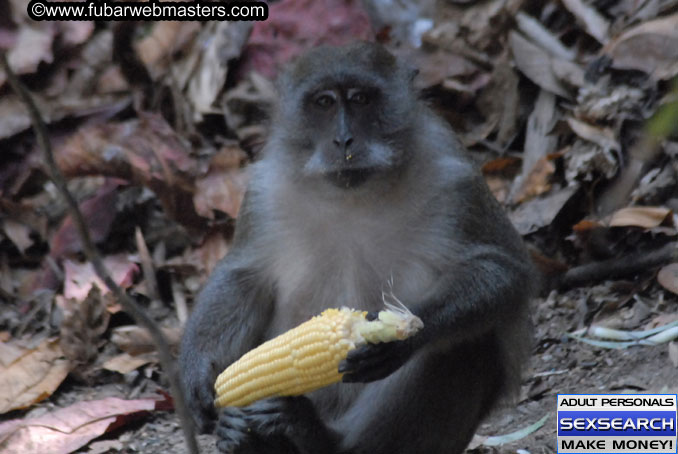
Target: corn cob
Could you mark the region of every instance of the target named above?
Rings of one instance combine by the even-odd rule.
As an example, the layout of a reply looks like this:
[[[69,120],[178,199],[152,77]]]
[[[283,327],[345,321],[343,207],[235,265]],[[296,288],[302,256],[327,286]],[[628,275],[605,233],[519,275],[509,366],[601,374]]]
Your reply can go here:
[[[338,364],[345,358],[350,350],[367,342],[374,343],[402,340],[416,333],[423,325],[422,321],[403,306],[399,307],[387,302],[387,309],[379,312],[378,318],[368,322],[365,317],[367,313],[346,308],[325,310],[322,314],[313,318],[248,352],[219,375],[215,384],[216,397],[215,407],[244,406],[266,397],[299,395],[340,381],[343,374],[338,372]]]

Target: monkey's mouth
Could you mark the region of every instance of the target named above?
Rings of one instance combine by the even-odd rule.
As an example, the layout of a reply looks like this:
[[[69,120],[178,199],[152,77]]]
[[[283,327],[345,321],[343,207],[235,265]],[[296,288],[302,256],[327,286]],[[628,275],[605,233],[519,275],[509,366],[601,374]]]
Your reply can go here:
[[[347,188],[347,189],[359,187],[369,179],[374,174],[375,168],[356,168],[339,170],[327,173],[326,176],[335,186],[342,188]]]

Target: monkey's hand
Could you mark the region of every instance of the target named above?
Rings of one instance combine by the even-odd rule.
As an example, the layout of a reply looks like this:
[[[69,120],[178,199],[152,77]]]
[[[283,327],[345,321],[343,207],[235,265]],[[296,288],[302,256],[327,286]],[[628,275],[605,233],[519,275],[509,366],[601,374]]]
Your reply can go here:
[[[279,397],[261,400],[246,407],[226,407],[219,410],[216,434],[218,438],[217,447],[221,452],[232,453],[249,452],[249,447],[270,440],[274,440],[283,437],[295,446],[300,453],[323,452],[330,452],[331,441],[330,435],[324,425],[318,418],[312,403],[307,397],[301,396],[294,397]]]
[[[414,351],[414,346],[410,339],[407,340],[365,345],[349,352],[346,359],[339,364],[339,372],[344,374],[342,378],[342,382],[369,382],[385,378],[397,370],[407,361]]]

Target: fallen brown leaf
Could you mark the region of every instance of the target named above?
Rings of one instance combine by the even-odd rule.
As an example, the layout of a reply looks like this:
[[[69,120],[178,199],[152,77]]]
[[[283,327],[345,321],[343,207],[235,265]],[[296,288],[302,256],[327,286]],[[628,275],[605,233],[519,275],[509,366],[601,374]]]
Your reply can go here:
[[[510,156],[506,156],[502,157],[496,158],[486,162],[482,166],[482,171],[484,175],[502,172],[508,172],[515,173],[516,167],[520,165],[521,160],[519,158]]]
[[[93,21],[58,21],[56,24],[58,28],[61,39],[65,45],[72,46],[78,45],[84,43],[91,35],[95,29],[95,25]]]
[[[666,289],[670,291],[675,294],[678,294],[678,263],[672,263],[667,265],[660,269],[657,276],[657,281]]]
[[[50,396],[66,377],[70,369],[70,364],[67,360],[62,359],[63,355],[57,339],[47,339],[34,349],[22,350],[20,356],[10,363],[0,367],[0,414],[17,409],[25,408]]]
[[[149,363],[158,361],[157,355],[155,352],[151,352],[134,356],[126,352],[124,352],[104,362],[101,367],[105,369],[122,374],[126,374],[136,369]]]
[[[22,254],[33,244],[33,240],[30,237],[30,228],[27,226],[12,219],[5,219],[1,226],[7,236]]]
[[[112,330],[111,340],[117,347],[133,356],[136,356],[156,351],[156,347],[147,330],[136,325],[118,326]],[[162,331],[165,336],[170,347],[174,349],[179,345],[182,332],[181,328],[177,326],[171,327],[162,327]]]
[[[110,232],[116,215],[115,204],[118,194],[117,189],[120,184],[118,181],[108,180],[97,190],[96,194],[79,204],[79,208],[84,218],[93,241],[97,243],[105,240]],[[82,250],[81,240],[70,214],[64,218],[61,225],[50,241],[50,252],[53,258],[60,258],[65,255],[71,255]]]
[[[362,3],[357,1],[311,0],[283,0],[269,5],[269,18],[265,21],[254,22],[251,34],[244,49],[240,69],[242,75],[254,70],[268,77],[274,76],[281,65],[308,49],[321,44],[339,45],[362,39],[369,39],[373,37],[369,17]]]
[[[248,156],[238,147],[223,148],[219,153],[213,156],[207,174],[196,181],[196,190],[193,198],[196,212],[202,216],[210,219],[214,218],[213,210],[217,209],[236,219],[248,180],[248,171],[241,168]]]
[[[121,123],[103,123],[81,128],[62,145],[55,150],[56,160],[63,173],[68,177],[91,175],[102,175],[120,178],[147,186],[157,194],[169,216],[174,217],[184,224],[195,225],[203,225],[204,220],[195,213],[192,201],[195,177],[202,173],[201,162],[192,155],[190,147],[171,127],[160,115],[146,113],[140,113],[139,118]]]
[[[125,400],[112,397],[99,400],[80,402],[38,417],[25,419],[16,419],[0,423],[0,440],[4,453],[11,454],[37,453],[68,454],[84,446],[90,441],[109,431],[160,407],[164,402],[152,399]]]
[[[579,189],[578,185],[573,185],[557,190],[553,190],[544,196],[534,198],[520,205],[514,210],[509,213],[509,217],[517,231],[522,235],[526,235],[534,232],[543,227],[550,225],[561,211],[565,205],[575,194]]]
[[[636,206],[623,208],[615,212],[611,217],[609,223],[609,227],[620,227],[629,226],[640,227],[648,229],[656,227],[662,224],[671,213],[670,209],[662,207]]]
[[[613,58],[613,67],[621,69],[634,69],[646,72],[655,79],[669,79],[678,74],[678,14],[676,14],[645,22],[629,29],[607,45],[601,52]]]
[[[547,157],[542,157],[533,167],[531,171],[527,175],[522,184],[514,195],[513,200],[519,204],[534,197],[548,192],[551,188],[551,177],[555,172],[556,168],[552,160]]]
[[[69,299],[61,303],[68,308],[64,312],[64,318],[60,327],[60,344],[65,356],[75,364],[87,364],[96,358],[101,342],[101,337],[107,328],[110,315],[107,311],[99,287],[92,287],[87,296],[83,301]]]
[[[568,116],[567,122],[571,129],[580,137],[599,146],[605,150],[620,151],[621,149],[620,145],[611,129],[595,126]]]
[[[509,39],[511,48],[516,64],[520,70],[527,77],[542,88],[552,93],[567,98],[571,98],[567,90],[554,74],[552,67],[552,62],[553,58],[543,49],[530,41],[517,32],[511,31]]]
[[[85,299],[95,284],[104,294],[109,291],[107,287],[96,274],[90,262],[79,263],[66,259],[64,263],[65,278],[63,294],[65,298],[74,299],[77,301],[81,301]],[[104,264],[107,269],[116,283],[123,288],[128,288],[132,283],[135,274],[139,272],[139,268],[137,264],[129,260],[126,254],[109,255],[104,258]]]
[[[140,59],[154,79],[165,73],[170,62],[172,54],[182,49],[200,30],[200,23],[192,21],[159,21],[152,24],[151,32],[133,44]]]
[[[582,232],[587,232],[597,228],[604,227],[601,223],[591,220],[584,220],[580,221],[572,227],[572,230],[577,233]]]
[[[562,0],[563,5],[584,25],[586,32],[602,44],[605,44],[609,38],[609,31],[610,25],[606,19],[592,6],[583,2],[582,0]]]
[[[36,72],[38,65],[42,62],[50,63],[53,61],[52,44],[54,39],[55,27],[49,23],[43,23],[35,26],[29,25],[25,25],[20,28],[15,44],[7,53],[8,62],[15,73],[19,75]],[[5,76],[4,71],[0,70],[0,87],[5,81]]]
[[[515,202],[523,201],[534,196],[548,191],[551,185],[545,185],[550,175],[555,171],[555,167],[545,157],[553,152],[557,145],[557,137],[551,132],[559,116],[554,95],[546,90],[541,90],[532,111],[528,119],[521,172],[512,184],[511,200]],[[548,166],[553,166],[552,170],[548,170]],[[539,164],[540,168],[536,168]]]
[[[200,57],[196,64],[192,77],[188,80],[187,96],[194,108],[197,118],[200,119],[202,114],[217,112],[220,110],[215,104],[216,99],[223,89],[229,70],[229,61],[240,57],[243,47],[247,41],[251,27],[251,23],[245,22],[214,21],[207,24],[196,41],[197,48],[193,51],[198,53]]]
[[[674,341],[671,341],[668,345],[668,352],[669,358],[674,367],[678,368],[678,342]]]

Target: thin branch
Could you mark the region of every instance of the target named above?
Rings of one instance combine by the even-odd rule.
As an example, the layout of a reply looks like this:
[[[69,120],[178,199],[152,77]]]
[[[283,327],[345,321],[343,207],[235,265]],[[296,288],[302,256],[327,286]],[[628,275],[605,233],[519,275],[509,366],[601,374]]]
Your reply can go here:
[[[607,279],[616,279],[631,276],[648,270],[649,269],[674,261],[678,261],[678,242],[672,242],[656,250],[628,255],[628,256],[590,263],[575,267],[567,271],[559,281],[558,287],[563,288],[580,287],[588,283],[600,281]]]
[[[45,161],[45,168],[49,177],[55,185],[67,203],[70,215],[77,230],[87,259],[91,262],[98,277],[102,280],[128,313],[133,317],[136,323],[146,328],[150,333],[155,345],[159,352],[162,366],[168,376],[176,412],[179,417],[189,452],[193,454],[199,453],[195,437],[192,421],[186,405],[185,398],[181,390],[173,360],[167,341],[155,321],[151,319],[139,305],[129,297],[113,280],[103,263],[102,259],[91,238],[89,231],[75,199],[67,187],[66,181],[56,164],[44,121],[31,95],[15,75],[8,63],[5,53],[1,53],[0,60],[8,81],[13,89],[28,109],[35,135]]]

